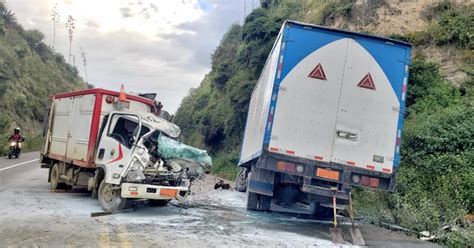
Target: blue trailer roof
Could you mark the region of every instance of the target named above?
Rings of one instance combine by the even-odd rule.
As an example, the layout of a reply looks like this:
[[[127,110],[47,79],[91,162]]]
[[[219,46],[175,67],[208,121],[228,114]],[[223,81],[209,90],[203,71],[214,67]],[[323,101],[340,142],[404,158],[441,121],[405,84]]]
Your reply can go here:
[[[364,34],[355,32],[348,31],[340,29],[330,28],[323,26],[305,23],[292,20],[286,20],[287,24],[300,26],[304,28],[311,28],[325,30],[327,31],[341,33],[352,36],[364,37],[381,40],[388,42],[391,42],[410,47],[412,46],[412,44],[398,40],[393,39],[379,36],[375,35]]]

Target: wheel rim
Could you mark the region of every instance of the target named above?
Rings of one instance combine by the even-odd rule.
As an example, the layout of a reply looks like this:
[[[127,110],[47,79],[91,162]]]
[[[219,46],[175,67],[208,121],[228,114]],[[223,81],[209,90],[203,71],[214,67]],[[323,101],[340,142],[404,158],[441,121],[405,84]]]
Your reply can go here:
[[[116,191],[112,189],[111,188],[109,185],[106,185],[103,192],[103,199],[106,204],[112,204],[114,201],[116,197]]]
[[[240,174],[239,172],[238,182],[240,186],[245,186],[246,177],[245,174],[246,174],[244,170],[241,170]]]

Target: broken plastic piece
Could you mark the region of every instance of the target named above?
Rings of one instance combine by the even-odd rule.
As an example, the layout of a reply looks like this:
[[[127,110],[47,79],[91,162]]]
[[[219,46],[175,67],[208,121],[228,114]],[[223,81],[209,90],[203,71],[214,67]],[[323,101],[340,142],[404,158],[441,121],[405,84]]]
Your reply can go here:
[[[158,139],[158,154],[165,159],[182,158],[194,161],[198,163],[202,166],[212,166],[212,158],[208,155],[207,151],[196,148],[189,146],[167,137],[164,135],[160,135]]]

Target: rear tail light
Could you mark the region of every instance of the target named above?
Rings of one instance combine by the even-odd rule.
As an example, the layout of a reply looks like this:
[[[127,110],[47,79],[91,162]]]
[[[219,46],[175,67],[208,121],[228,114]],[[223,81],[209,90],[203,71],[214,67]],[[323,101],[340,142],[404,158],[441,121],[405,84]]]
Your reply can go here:
[[[277,169],[281,171],[294,172],[295,172],[296,168],[296,165],[293,163],[286,162],[282,161],[278,161],[277,164]]]
[[[378,188],[379,184],[379,179],[377,178],[370,178],[370,187],[374,188]]]
[[[362,185],[367,187],[378,188],[380,184],[380,179],[378,178],[374,178],[366,176],[352,175],[352,181],[353,183]]]

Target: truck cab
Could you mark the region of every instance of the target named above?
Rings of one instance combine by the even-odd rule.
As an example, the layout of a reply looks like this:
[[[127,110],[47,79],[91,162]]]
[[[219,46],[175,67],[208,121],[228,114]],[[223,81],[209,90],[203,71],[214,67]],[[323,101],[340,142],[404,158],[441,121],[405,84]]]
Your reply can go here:
[[[95,163],[104,173],[104,178],[99,186],[98,194],[99,202],[104,209],[111,210],[123,207],[126,198],[135,198],[166,201],[175,198],[180,201],[184,200],[187,194],[190,183],[179,164],[171,164],[169,169],[164,169],[165,162],[160,159],[156,152],[158,145],[158,137],[163,135],[172,139],[177,139],[180,133],[179,127],[153,114],[149,113],[112,112],[105,116],[99,135],[100,135]],[[166,180],[166,186],[161,182]],[[159,180],[164,177],[164,180]]]
[[[49,179],[52,191],[71,188],[76,186],[85,187],[92,192],[92,197],[98,198],[102,208],[107,211],[113,211],[125,206],[127,199],[147,199],[153,204],[164,205],[173,198],[183,202],[186,197],[192,180],[203,175],[205,167],[212,165],[212,161],[205,151],[179,143],[180,128],[171,122],[161,117],[154,101],[141,95],[126,94],[122,86],[121,93],[103,89],[92,89],[58,94],[51,96],[46,111],[43,131],[44,141],[41,151],[41,167],[49,169]]]

